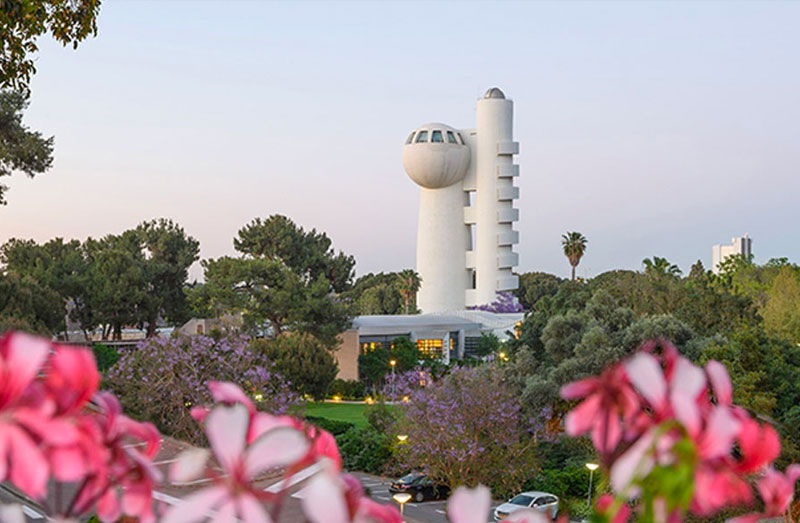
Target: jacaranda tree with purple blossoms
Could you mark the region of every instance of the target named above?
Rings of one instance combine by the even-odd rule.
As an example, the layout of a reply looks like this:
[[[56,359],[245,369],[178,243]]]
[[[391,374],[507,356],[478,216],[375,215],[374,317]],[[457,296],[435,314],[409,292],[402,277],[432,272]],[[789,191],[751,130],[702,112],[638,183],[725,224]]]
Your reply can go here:
[[[471,307],[469,309],[500,313],[515,313],[524,312],[524,308],[518,299],[513,293],[507,292],[498,292],[495,299],[492,303]]]
[[[275,371],[272,362],[259,352],[251,350],[247,337],[212,338],[205,336],[190,336],[181,335],[170,338],[153,338],[140,343],[137,348],[123,353],[121,359],[108,373],[103,385],[115,392],[126,411],[143,420],[151,421],[164,433],[177,438],[196,443],[202,442],[202,435],[191,415],[191,408],[212,401],[206,385],[209,381],[222,380],[236,383],[253,397],[261,410],[274,414],[298,413],[301,409],[302,400],[290,387],[288,381]]]
[[[536,461],[532,448],[534,443],[520,414],[519,402],[512,389],[506,385],[499,368],[489,365],[473,368],[459,367],[442,379],[411,392],[408,403],[403,403],[403,415],[395,427],[395,432],[409,436],[398,448],[398,460],[409,469],[422,470],[431,476],[454,488],[460,485],[472,486],[482,483],[490,486],[496,494],[507,494],[519,488],[534,471]]]

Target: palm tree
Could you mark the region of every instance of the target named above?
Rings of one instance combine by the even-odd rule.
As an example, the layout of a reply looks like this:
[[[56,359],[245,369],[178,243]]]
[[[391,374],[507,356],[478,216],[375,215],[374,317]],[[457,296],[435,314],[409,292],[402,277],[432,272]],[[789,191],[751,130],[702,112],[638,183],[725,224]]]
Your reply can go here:
[[[562,237],[562,243],[564,254],[567,257],[572,268],[572,280],[575,281],[575,270],[585,252],[588,241],[580,232],[566,232]]]
[[[417,272],[411,269],[405,269],[398,274],[398,289],[404,299],[404,308],[405,314],[409,314],[409,310],[412,298],[416,301],[416,294],[419,290],[422,282],[421,278]]]
[[[644,259],[643,262],[645,274],[658,281],[668,278],[678,278],[682,272],[677,265],[671,263],[665,258],[655,256],[651,259]]]

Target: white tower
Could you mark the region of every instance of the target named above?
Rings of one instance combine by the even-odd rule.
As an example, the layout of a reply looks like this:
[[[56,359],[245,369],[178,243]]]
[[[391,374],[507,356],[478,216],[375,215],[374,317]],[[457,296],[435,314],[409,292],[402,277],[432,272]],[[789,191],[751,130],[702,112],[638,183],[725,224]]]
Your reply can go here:
[[[422,279],[417,304],[423,312],[443,312],[494,302],[497,292],[517,289],[518,279],[512,272],[519,259],[512,246],[518,242],[518,234],[511,225],[518,220],[518,210],[513,207],[513,201],[518,198],[518,188],[513,185],[513,178],[519,174],[518,166],[513,163],[513,155],[518,154],[518,143],[513,141],[513,102],[507,99],[499,88],[491,88],[477,104],[477,128],[473,130],[458,130],[443,124],[426,124],[412,132],[403,148],[403,165],[410,178],[422,187],[420,201],[417,250],[417,270]]]

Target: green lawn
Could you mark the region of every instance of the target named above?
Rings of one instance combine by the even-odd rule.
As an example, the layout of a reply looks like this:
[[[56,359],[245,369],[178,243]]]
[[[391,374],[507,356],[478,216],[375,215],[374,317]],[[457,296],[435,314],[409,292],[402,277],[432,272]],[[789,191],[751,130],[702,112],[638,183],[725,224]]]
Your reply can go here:
[[[306,415],[353,423],[357,427],[363,427],[367,425],[367,421],[364,415],[365,404],[309,402],[306,406]]]

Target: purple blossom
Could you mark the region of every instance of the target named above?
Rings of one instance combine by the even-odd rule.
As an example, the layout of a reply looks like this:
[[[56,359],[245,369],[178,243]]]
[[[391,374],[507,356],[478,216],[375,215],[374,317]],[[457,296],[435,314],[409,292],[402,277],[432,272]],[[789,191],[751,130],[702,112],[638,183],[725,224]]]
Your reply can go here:
[[[496,299],[490,304],[486,304],[472,307],[468,307],[468,309],[486,311],[496,313],[516,313],[525,312],[523,307],[515,295],[509,292],[502,291],[496,294]]]
[[[123,352],[119,361],[106,375],[105,386],[113,390],[121,400],[126,411],[138,418],[151,421],[164,433],[194,442],[201,442],[199,427],[190,414],[191,407],[212,403],[207,387],[208,381],[230,381],[236,383],[256,401],[260,410],[276,414],[296,413],[302,409],[303,399],[290,389],[288,382],[274,370],[273,365],[262,353],[251,349],[249,338],[240,336],[215,339],[210,337],[177,335],[170,338],[152,338],[139,343],[136,348]]]

